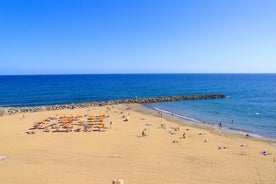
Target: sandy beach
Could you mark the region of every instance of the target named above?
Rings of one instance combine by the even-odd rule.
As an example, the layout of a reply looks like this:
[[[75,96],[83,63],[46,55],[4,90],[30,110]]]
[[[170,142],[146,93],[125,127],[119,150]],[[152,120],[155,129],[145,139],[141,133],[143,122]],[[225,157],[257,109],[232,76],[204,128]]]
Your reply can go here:
[[[43,184],[54,183],[63,184],[68,183],[91,184],[110,184],[114,178],[122,178],[126,184],[146,183],[151,184],[185,183],[196,184],[212,184],[216,183],[235,184],[253,183],[268,184],[276,183],[276,140],[261,139],[228,133],[224,133],[215,128],[196,125],[186,122],[158,116],[157,112],[144,111],[140,105],[126,105],[105,106],[88,108],[27,113],[21,113],[13,115],[5,115],[0,118],[0,184],[34,184],[39,183]],[[62,116],[64,114],[69,116],[106,114],[103,120],[104,131],[76,132],[54,132],[51,128],[48,133],[38,129],[30,130],[35,123],[45,118]],[[35,134],[26,134],[31,130]],[[141,136],[144,129],[145,136]],[[124,121],[126,117],[129,121]]]

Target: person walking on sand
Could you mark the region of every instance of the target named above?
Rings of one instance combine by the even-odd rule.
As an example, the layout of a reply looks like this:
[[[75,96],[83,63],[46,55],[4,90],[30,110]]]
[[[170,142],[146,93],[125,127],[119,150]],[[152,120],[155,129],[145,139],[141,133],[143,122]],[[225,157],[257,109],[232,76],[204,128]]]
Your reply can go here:
[[[144,129],[142,132],[142,137],[146,136],[147,135],[146,132],[147,129]]]
[[[110,129],[112,125],[112,121],[110,121]]]
[[[184,132],[182,138],[185,139],[186,138],[186,134]]]

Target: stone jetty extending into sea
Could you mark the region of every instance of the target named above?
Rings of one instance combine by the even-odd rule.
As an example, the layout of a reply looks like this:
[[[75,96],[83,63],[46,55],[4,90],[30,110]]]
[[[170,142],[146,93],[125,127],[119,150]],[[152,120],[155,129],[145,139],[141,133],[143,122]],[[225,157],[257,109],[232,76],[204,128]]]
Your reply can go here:
[[[96,106],[112,105],[123,104],[135,104],[133,103],[142,104],[156,103],[163,102],[176,101],[191,100],[212,99],[218,99],[227,97],[223,94],[205,94],[203,95],[179,96],[163,96],[159,97],[141,98],[125,99],[115,100],[111,100],[94,102],[76,103],[60,105],[43,106],[23,107],[2,107],[0,110],[0,116],[7,114],[11,115],[13,114],[31,112],[37,112],[55,110],[69,109],[84,108]]]

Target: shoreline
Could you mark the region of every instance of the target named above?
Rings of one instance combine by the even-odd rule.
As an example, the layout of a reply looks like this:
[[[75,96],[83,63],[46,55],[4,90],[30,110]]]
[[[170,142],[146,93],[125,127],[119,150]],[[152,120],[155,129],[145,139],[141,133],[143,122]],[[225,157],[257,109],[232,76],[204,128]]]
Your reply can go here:
[[[156,98],[147,98],[116,100],[105,101],[93,102],[77,103],[58,105],[42,106],[20,107],[0,107],[0,116],[21,114],[27,113],[46,112],[44,111],[52,112],[50,111],[68,110],[81,109],[99,107],[103,106],[122,105],[129,105],[136,108],[132,109],[144,114],[156,116],[156,112],[161,111],[165,111],[161,109],[152,109],[150,105],[143,103],[149,99],[154,101],[157,99],[162,99],[159,97]],[[251,133],[244,130],[237,130],[225,129],[219,130],[219,126],[215,126],[210,123],[204,123],[191,117],[186,117],[182,115],[174,114],[177,115],[173,117],[166,114],[172,112],[166,112],[162,118],[172,121],[176,123],[185,124],[189,126],[204,129],[210,131],[219,135],[221,134],[227,136],[228,133],[231,137],[233,135],[238,137],[251,139],[253,138],[259,141],[268,142],[276,145],[276,139],[262,136],[260,135]],[[202,95],[199,99],[206,99],[206,95]],[[226,95],[218,95],[218,98],[224,98]],[[178,98],[181,97],[189,98],[190,96],[178,96]],[[197,99],[199,95],[194,95],[192,97]],[[141,100],[141,103],[136,103],[137,101]],[[210,98],[214,98],[212,94]],[[244,135],[249,134],[249,137]],[[172,98],[176,97],[176,96],[172,96]],[[214,96],[217,96],[215,93]]]
[[[239,128],[233,129],[232,127],[224,126],[220,131],[219,129],[219,125],[215,123],[207,122],[202,121],[194,119],[193,117],[189,117],[171,112],[161,109],[155,107],[150,105],[144,104],[143,103],[142,107],[151,111],[158,112],[163,112],[166,117],[170,119],[175,119],[179,120],[183,123],[187,123],[187,122],[191,124],[191,126],[195,126],[204,127],[207,129],[212,128],[219,131],[232,134],[239,136],[243,136],[249,138],[255,138],[261,140],[272,141],[276,143],[276,138],[267,137],[250,132],[242,129],[237,129]],[[173,116],[169,115],[171,114],[175,115]]]
[[[166,114],[163,114],[161,118],[162,118],[175,123],[179,125],[195,127],[195,128],[199,128],[203,130],[206,130],[217,135],[224,136],[235,136],[241,138],[249,139],[251,140],[260,141],[272,144],[272,145],[276,146],[276,139],[260,136],[261,135],[250,134],[250,136],[246,136],[246,134],[249,132],[241,131],[228,131],[224,129],[220,130],[219,127],[213,126],[210,124],[204,124],[200,122],[197,123],[195,122],[184,119],[182,119],[176,116],[170,116]],[[134,110],[141,113],[154,116],[161,117],[156,115],[158,111],[148,108],[144,108],[141,104],[141,106],[137,106],[133,107],[132,105],[133,110]]]

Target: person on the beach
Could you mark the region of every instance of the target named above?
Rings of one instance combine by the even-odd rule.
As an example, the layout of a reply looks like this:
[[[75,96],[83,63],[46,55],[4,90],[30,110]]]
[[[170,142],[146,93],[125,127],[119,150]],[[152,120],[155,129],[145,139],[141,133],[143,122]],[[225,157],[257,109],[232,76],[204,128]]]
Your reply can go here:
[[[87,132],[88,132],[89,126],[88,125],[84,125],[84,131]]]
[[[184,132],[182,138],[185,139],[186,138],[186,134]]]
[[[160,127],[161,125],[161,128],[166,129],[166,128],[165,124],[161,123]]]
[[[112,121],[110,121],[110,129],[112,125]]]
[[[219,123],[219,129],[223,128],[222,127],[222,123],[220,121]]]
[[[142,131],[142,135],[143,137],[147,135],[146,132],[147,129],[145,129]]]
[[[35,132],[33,131],[27,131],[26,133],[30,135],[31,134],[35,134]]]

